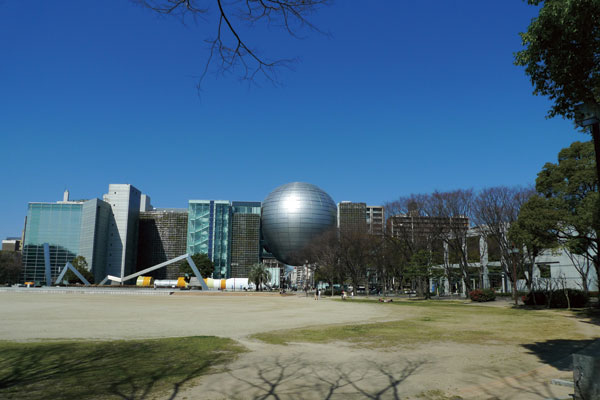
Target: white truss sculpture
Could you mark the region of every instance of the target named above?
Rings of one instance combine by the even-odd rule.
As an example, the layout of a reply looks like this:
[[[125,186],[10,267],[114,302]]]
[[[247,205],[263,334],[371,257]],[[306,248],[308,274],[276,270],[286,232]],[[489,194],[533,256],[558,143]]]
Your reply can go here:
[[[117,282],[122,283],[139,276],[147,273],[167,266],[182,260],[186,258],[194,274],[198,279],[201,285],[203,290],[208,290],[208,287],[205,282],[203,278],[189,254],[185,254],[167,261],[148,268],[133,274],[123,277],[117,277],[110,275],[104,278],[100,284],[101,285],[105,283],[109,280]]]

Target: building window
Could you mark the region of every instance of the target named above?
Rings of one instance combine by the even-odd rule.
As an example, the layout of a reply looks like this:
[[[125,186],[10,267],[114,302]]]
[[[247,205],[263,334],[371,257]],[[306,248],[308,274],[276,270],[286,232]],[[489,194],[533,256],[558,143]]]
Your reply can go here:
[[[550,266],[548,265],[542,264],[538,264],[538,266],[540,273],[540,277],[543,278],[551,278],[551,273]]]

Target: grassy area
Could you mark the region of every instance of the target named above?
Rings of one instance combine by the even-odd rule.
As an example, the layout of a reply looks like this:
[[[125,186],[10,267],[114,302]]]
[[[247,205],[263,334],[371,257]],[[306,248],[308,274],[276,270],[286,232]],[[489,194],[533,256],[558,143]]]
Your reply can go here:
[[[158,394],[172,394],[177,392],[184,383],[209,371],[211,367],[228,362],[245,349],[230,339],[211,337],[186,337],[180,338],[122,341],[61,341],[24,343],[0,342],[0,399],[99,399],[107,398],[132,399],[151,398]]]
[[[466,305],[456,302],[422,301],[402,301],[391,303],[376,303],[368,301],[375,307],[388,307],[393,321],[361,324],[335,325],[259,333],[252,337],[273,344],[286,344],[292,342],[301,342],[324,343],[334,341],[343,341],[363,347],[382,348],[393,346],[408,346],[433,342],[476,343],[474,344],[522,344],[554,339],[581,339],[586,338],[574,329],[574,321],[552,312],[541,310],[525,310]]]

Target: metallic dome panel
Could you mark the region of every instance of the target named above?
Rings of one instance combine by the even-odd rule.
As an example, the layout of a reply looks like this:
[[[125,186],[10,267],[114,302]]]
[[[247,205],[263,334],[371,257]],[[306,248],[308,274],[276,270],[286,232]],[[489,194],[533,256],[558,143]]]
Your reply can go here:
[[[298,182],[293,182],[278,187],[269,194],[262,203],[262,214],[261,218],[263,235],[268,249],[279,261],[289,265],[302,265],[304,260],[297,259],[299,253],[318,235],[336,226],[337,208],[331,197],[317,186],[308,183]]]

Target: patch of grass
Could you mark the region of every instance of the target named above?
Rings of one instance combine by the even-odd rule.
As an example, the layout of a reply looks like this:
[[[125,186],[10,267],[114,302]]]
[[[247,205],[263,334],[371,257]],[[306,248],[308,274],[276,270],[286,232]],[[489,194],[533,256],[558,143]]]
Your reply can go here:
[[[185,382],[209,372],[212,367],[226,363],[245,349],[230,339],[204,336],[145,340],[117,341],[63,341],[18,343],[14,342],[0,342],[0,399],[60,399],[145,398],[164,393],[176,393]]]
[[[430,400],[460,400],[463,398],[459,396],[454,396],[445,394],[443,391],[439,390],[430,390],[428,391],[422,392],[416,396],[417,399]]]
[[[324,343],[335,341],[342,341],[362,347],[382,348],[393,346],[407,346],[435,342],[449,342],[471,344],[522,344],[554,339],[584,339],[574,328],[574,321],[557,314],[543,310],[524,310],[493,307],[471,306],[458,303],[424,302],[372,303],[374,307],[379,306],[390,307],[392,320],[397,315],[397,321],[344,325],[334,325],[258,333],[252,337],[273,344],[286,344],[292,342],[301,342]]]

